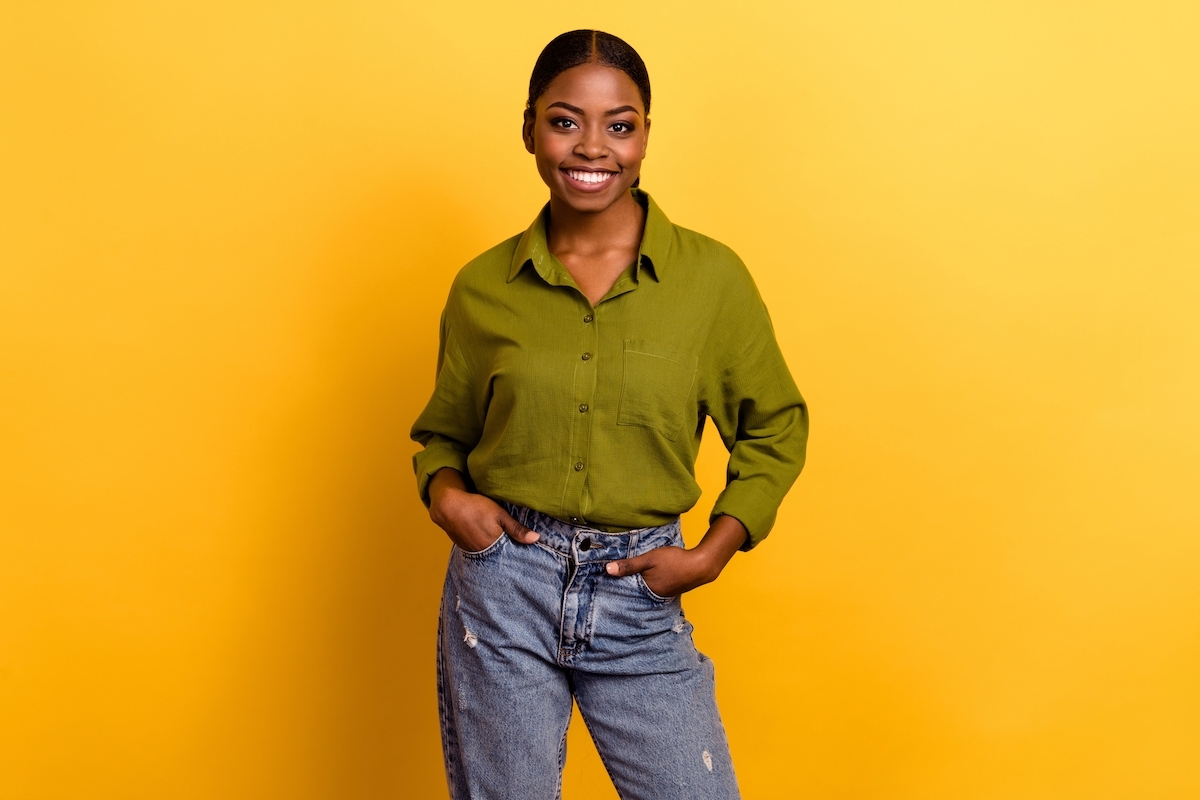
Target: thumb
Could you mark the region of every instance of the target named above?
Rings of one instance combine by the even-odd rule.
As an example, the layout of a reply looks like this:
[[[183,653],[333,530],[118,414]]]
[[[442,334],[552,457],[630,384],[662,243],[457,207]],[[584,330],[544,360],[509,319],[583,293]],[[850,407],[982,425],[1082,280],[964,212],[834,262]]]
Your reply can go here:
[[[650,552],[642,555],[631,558],[613,561],[609,562],[606,566],[606,570],[609,575],[616,576],[627,576],[640,573],[652,565],[652,561]]]
[[[541,536],[519,522],[505,511],[501,509],[498,521],[501,526],[503,531],[512,539],[521,544],[531,544],[537,541]]]

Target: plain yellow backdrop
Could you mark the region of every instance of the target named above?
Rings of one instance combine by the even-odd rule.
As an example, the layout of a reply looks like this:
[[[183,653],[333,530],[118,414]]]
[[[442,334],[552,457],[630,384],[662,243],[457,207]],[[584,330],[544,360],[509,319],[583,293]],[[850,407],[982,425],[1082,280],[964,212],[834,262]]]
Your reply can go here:
[[[1200,90],[1200,13],[1193,2],[611,2],[607,4],[443,2],[5,2],[0,10],[0,790],[2,798],[444,798],[434,683],[434,623],[448,545],[415,498],[407,430],[432,389],[438,316],[452,276],[470,257],[528,225],[547,195],[518,136],[528,72],[545,41],[571,27],[600,27],[627,38],[645,57],[654,84],[653,129],[643,183],[674,221],[728,243],[747,261],[771,310],[782,347],[813,412],[810,460],[767,542],[685,601],[701,648],[716,660],[723,713],[746,798],[1008,799],[1200,798]],[[574,726],[565,781],[568,800],[615,797],[580,724]],[[723,478],[720,441],[710,436],[698,467],[706,496],[684,522],[693,542]]]

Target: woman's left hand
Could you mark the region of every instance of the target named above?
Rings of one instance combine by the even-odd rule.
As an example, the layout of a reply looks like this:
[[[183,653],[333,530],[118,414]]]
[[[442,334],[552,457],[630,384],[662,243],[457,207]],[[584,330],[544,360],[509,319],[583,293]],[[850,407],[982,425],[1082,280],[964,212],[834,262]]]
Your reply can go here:
[[[744,543],[747,536],[746,528],[735,518],[724,515],[716,519],[699,545],[689,550],[673,546],[661,547],[632,558],[609,562],[606,567],[608,574],[617,577],[642,574],[647,587],[654,593],[663,597],[673,597],[715,580],[728,562]]]

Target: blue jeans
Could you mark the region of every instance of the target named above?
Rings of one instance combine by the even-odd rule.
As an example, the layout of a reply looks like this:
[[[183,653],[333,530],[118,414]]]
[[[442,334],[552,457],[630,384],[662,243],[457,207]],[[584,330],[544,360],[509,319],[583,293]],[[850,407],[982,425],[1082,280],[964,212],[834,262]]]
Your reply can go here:
[[[452,800],[552,800],[560,797],[567,733],[574,698],[620,796],[625,800],[730,800],[739,796],[726,737],[715,702],[713,662],[696,650],[679,599],[655,596],[639,575],[617,578],[604,572],[605,563],[682,542],[679,520],[663,526],[612,534],[574,526],[525,508],[507,505],[507,511],[542,537],[533,545],[520,545],[504,535],[481,553],[452,550],[440,612],[438,650],[438,693],[445,761]]]

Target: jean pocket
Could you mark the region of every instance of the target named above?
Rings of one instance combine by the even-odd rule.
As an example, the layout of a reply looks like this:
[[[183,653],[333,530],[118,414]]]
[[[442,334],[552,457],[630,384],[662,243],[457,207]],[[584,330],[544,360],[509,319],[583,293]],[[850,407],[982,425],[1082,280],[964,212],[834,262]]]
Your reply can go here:
[[[617,420],[618,425],[638,426],[652,429],[672,442],[677,438],[688,417],[689,403],[697,371],[698,358],[665,344],[644,340],[624,340],[623,373]]]
[[[664,604],[669,603],[677,599],[677,597],[666,597],[659,595],[651,590],[643,578],[642,574],[639,573],[634,575],[635,580],[641,592],[656,603]]]
[[[498,538],[492,543],[482,550],[478,551],[468,551],[458,547],[459,552],[466,558],[474,560],[478,560],[487,558],[499,552],[508,540],[507,534],[502,532]]]

